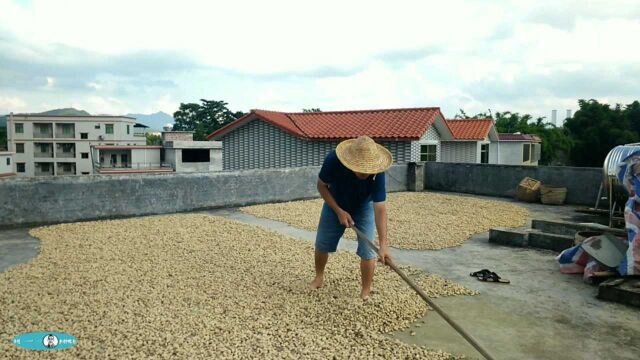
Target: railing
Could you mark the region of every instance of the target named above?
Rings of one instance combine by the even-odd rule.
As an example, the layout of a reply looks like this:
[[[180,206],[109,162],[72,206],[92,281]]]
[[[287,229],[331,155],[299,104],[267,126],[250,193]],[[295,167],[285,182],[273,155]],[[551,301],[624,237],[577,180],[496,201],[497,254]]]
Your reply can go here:
[[[170,163],[129,163],[105,164],[101,164],[97,162],[94,162],[94,168],[97,170],[127,169],[173,169]]]
[[[33,123],[33,138],[53,138],[53,128],[52,124]]]
[[[61,150],[57,150],[59,151],[56,151],[56,158],[74,158],[76,157],[75,152],[65,152]]]

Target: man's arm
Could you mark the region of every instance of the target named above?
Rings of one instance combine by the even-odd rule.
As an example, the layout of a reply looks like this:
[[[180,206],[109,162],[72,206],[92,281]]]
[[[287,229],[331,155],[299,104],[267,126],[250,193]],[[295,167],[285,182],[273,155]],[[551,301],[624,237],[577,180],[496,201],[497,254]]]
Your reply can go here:
[[[387,236],[387,219],[386,202],[374,202],[374,207],[375,221],[378,234],[379,242],[379,251],[380,261],[384,264],[387,259],[390,259],[389,248],[389,242]]]
[[[347,212],[340,208],[336,201],[329,190],[328,185],[318,178],[317,184],[317,188],[320,194],[323,199],[336,214],[341,224],[346,227],[350,227],[354,225],[354,222],[351,216]]]

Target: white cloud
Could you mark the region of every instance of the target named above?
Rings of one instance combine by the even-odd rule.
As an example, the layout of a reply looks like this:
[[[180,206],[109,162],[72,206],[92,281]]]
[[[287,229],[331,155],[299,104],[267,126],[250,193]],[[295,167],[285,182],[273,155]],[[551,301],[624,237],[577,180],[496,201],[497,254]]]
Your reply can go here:
[[[330,0],[314,3],[291,0],[258,1],[240,0],[225,3],[185,0],[178,2],[137,1],[35,0],[25,7],[8,0],[0,0],[0,48],[29,61],[42,73],[32,82],[24,71],[22,85],[34,88],[20,92],[11,86],[14,78],[0,73],[0,90],[5,95],[26,99],[29,103],[66,105],[73,102],[94,113],[175,111],[180,102],[196,102],[201,98],[228,100],[232,109],[269,108],[296,111],[308,106],[329,109],[373,108],[403,106],[441,106],[449,117],[462,107],[469,112],[499,109],[546,115],[554,108],[575,107],[577,98],[586,94],[616,102],[636,97],[620,75],[640,62],[640,47],[632,45],[640,31],[640,7],[636,0],[598,1],[474,1],[452,0],[444,2],[409,0],[388,1]],[[583,84],[580,74],[597,71],[619,82],[603,82],[600,88]],[[48,72],[50,64],[58,65],[56,74]],[[155,66],[165,62],[177,62],[168,67]],[[121,60],[103,63],[96,60],[115,59]],[[100,97],[87,97],[88,90]],[[571,83],[558,84],[560,77]],[[10,71],[20,72],[18,63]]]
[[[0,95],[0,112],[4,114],[10,112],[18,112],[26,108],[27,104],[23,99],[17,97],[13,97],[5,96]]]

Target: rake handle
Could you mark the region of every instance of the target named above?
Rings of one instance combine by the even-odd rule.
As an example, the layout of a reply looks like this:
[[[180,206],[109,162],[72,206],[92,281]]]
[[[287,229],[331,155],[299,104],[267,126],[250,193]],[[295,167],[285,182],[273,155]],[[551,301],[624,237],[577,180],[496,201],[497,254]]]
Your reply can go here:
[[[495,360],[476,340],[451,318],[437,305],[425,294],[423,290],[419,287],[401,270],[396,266],[394,262],[389,259],[385,259],[385,264],[387,265],[399,275],[412,289],[452,327],[487,360]],[[352,228],[357,233],[358,237],[363,240],[366,244],[372,248],[379,254],[379,249],[367,236],[354,226]]]

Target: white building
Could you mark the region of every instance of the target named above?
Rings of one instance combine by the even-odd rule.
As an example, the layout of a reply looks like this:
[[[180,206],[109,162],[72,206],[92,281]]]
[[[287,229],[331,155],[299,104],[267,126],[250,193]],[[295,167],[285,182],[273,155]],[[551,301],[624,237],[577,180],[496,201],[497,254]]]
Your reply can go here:
[[[541,153],[541,139],[535,135],[521,134],[498,134],[496,130],[494,120],[490,119],[457,119],[446,121],[453,134],[454,141],[441,141],[442,153],[441,162],[498,164],[511,165],[538,165]]]
[[[187,131],[162,131],[163,155],[164,161],[172,167],[177,172],[199,172],[222,171],[222,143],[218,141],[193,141],[193,132]]]
[[[511,165],[538,165],[541,154],[541,140],[537,135],[523,134],[517,134],[500,133],[498,142],[491,144],[491,155],[495,158],[491,163],[497,163]]]
[[[15,169],[14,153],[10,152],[0,151],[0,178],[16,176]]]
[[[119,116],[50,116],[44,115],[10,114],[7,124],[8,150],[15,153],[16,171],[19,176],[87,175],[99,172],[105,168],[131,168],[136,162],[136,151],[146,147],[146,139],[144,135],[144,129],[137,125],[134,118]],[[113,149],[109,153],[108,148]]]

